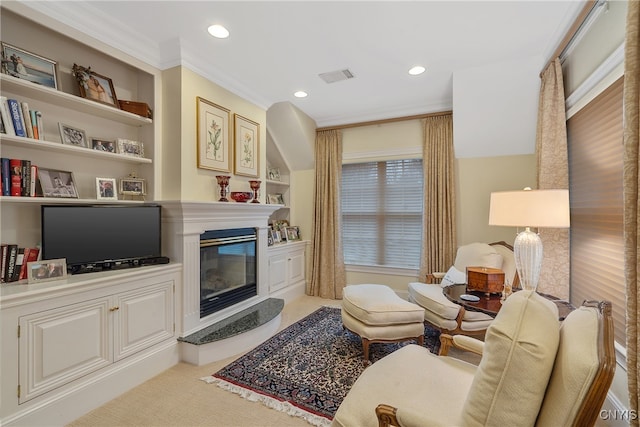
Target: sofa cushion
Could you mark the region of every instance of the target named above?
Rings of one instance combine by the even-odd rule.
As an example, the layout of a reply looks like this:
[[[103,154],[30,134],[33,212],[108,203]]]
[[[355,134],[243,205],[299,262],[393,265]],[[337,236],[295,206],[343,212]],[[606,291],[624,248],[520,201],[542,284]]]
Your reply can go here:
[[[599,333],[598,322],[599,314],[597,308],[582,306],[569,314],[562,324],[560,331],[560,343],[553,370],[538,419],[537,425],[544,426],[572,425],[580,407],[595,377],[599,363],[598,345]]]
[[[442,288],[438,285],[434,284],[428,284],[417,282],[413,282],[408,285],[409,296],[410,300],[414,301],[426,310],[430,311],[438,316],[446,319],[455,320],[460,310],[460,305],[456,304],[452,302],[444,296]]]
[[[458,248],[454,265],[459,271],[466,271],[466,267],[471,266],[476,266],[502,269],[503,258],[502,255],[497,252],[495,248],[488,244],[476,242]],[[461,283],[466,283],[466,279]]]
[[[396,407],[407,417],[416,419],[416,425],[429,426],[457,426],[462,425],[460,417],[462,407],[464,403],[464,392],[471,384],[476,367],[470,363],[444,356],[436,356],[423,347],[411,344],[396,351],[367,367],[354,384],[340,406],[334,417],[332,427],[378,426],[375,410],[377,405],[383,403]],[[419,408],[419,411],[412,411],[407,408]]]
[[[462,416],[465,426],[517,426],[534,425],[552,370],[559,343],[559,331],[558,310],[555,304],[532,291],[523,290],[515,293],[508,298],[486,332],[483,355],[465,403]]]
[[[424,314],[422,307],[402,299],[388,286],[375,284],[360,284],[346,286],[343,291],[342,309],[346,311],[352,316],[362,322],[369,325],[389,325],[422,322]]]

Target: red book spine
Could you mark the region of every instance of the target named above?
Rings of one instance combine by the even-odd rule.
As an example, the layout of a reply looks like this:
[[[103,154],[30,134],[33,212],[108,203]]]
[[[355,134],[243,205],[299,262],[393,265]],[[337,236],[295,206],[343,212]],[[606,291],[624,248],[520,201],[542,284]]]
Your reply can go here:
[[[10,162],[11,175],[11,179],[10,196],[21,196],[22,180],[22,161],[19,159],[11,159]]]
[[[24,256],[19,277],[19,280],[27,279],[27,264],[30,262],[38,261],[37,260],[39,252],[39,248],[25,248]]]

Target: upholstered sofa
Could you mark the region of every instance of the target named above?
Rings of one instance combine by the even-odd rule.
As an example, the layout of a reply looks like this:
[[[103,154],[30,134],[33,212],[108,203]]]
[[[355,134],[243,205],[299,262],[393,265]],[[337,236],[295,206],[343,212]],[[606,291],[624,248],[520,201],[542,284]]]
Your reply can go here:
[[[434,355],[424,348],[413,344],[404,347],[376,362],[361,374],[340,406],[333,420],[333,427],[402,426],[588,426],[594,424],[613,378],[615,363],[610,302],[588,303],[570,313],[560,326],[556,305],[534,292],[522,290],[510,296],[487,331],[484,342],[462,335],[442,335],[444,353],[451,345],[483,354],[478,366],[452,357]]]

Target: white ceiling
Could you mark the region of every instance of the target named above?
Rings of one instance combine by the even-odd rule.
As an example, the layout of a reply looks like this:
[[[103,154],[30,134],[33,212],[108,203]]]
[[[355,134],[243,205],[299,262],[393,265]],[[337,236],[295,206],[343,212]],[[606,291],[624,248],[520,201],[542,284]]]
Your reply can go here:
[[[29,2],[25,4],[161,69],[182,64],[242,97],[266,109],[278,102],[289,101],[316,121],[318,127],[432,112],[452,108],[452,79],[456,71],[493,63],[535,57],[548,58],[583,6],[581,1],[535,1],[287,1],[65,1]],[[330,84],[325,83],[317,74],[346,68],[354,74],[355,78]],[[225,25],[232,35],[221,41],[208,35],[207,27],[215,23]],[[407,69],[416,64],[427,66],[427,72],[419,76],[408,76]],[[304,89],[310,95],[303,99],[294,98],[293,92]]]

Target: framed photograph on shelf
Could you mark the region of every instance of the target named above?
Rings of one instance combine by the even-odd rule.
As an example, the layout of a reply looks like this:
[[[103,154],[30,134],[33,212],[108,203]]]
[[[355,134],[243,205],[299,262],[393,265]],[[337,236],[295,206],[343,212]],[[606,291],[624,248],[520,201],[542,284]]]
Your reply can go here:
[[[37,261],[27,263],[27,278],[29,284],[64,279],[67,277],[67,267],[65,258],[59,258],[61,259],[56,259]]]
[[[144,145],[142,142],[130,140],[122,138],[118,138],[116,141],[117,145],[117,153],[135,157],[144,157]]]
[[[300,232],[298,226],[288,226],[290,227],[285,227],[285,231],[287,236],[287,241],[296,241],[301,240]]]
[[[87,148],[88,147],[86,134],[84,130],[70,126],[60,122],[59,125],[59,129],[62,143],[68,145],[74,145],[74,146]]]
[[[283,205],[285,204],[283,194],[281,193],[276,193],[272,194],[268,194],[267,196],[267,200],[268,204],[278,204]]]
[[[197,96],[197,166],[198,168],[230,173],[231,171],[231,161],[230,140],[231,130],[229,122],[230,120],[230,111],[203,98]]]
[[[117,200],[116,187],[116,182],[115,178],[102,178],[96,177],[96,192],[98,200]]]
[[[259,124],[248,119],[238,114],[234,114],[234,160],[235,164],[234,171],[235,175],[240,175],[252,177],[259,177]]]
[[[55,170],[51,169],[38,168],[38,178],[42,191],[43,197],[74,198],[78,198],[76,186],[72,172],[68,171]]]
[[[280,243],[281,241],[281,235],[279,231],[274,229],[270,229],[269,232],[271,236],[274,243]]]
[[[146,195],[146,185],[144,179],[134,178],[127,177],[120,180],[119,192],[124,195],[132,195],[139,196]]]
[[[6,74],[54,89],[58,89],[57,76],[57,62],[8,44],[3,42],[1,43],[2,53],[2,73]]]
[[[94,138],[91,138],[91,148],[94,150],[112,153],[116,153],[116,146],[114,141],[110,140]]]
[[[267,176],[269,180],[276,181],[281,181],[280,169],[278,168],[268,168],[267,171]]]
[[[74,64],[72,68],[72,73],[76,78],[78,84],[81,97],[120,109],[112,80],[91,70],[91,67],[85,67]]]

